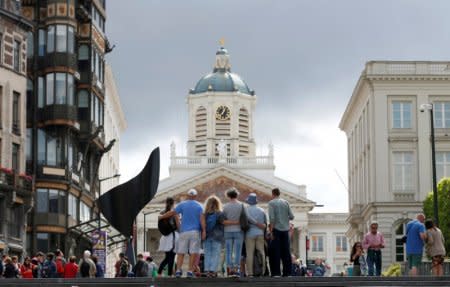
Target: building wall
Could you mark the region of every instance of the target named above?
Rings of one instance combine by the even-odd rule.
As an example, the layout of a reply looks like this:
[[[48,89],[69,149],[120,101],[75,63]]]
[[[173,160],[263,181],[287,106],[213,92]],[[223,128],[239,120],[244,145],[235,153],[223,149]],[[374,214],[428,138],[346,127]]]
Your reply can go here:
[[[347,220],[350,225],[347,234],[352,242],[359,241],[368,230],[368,226],[371,221],[378,221],[380,230],[386,237],[386,246],[383,252],[383,267],[403,257],[396,253],[396,246],[401,250],[398,240],[399,234],[395,234],[397,228],[406,221],[415,218],[415,214],[422,211],[422,203],[426,196],[432,189],[432,176],[430,132],[430,115],[428,111],[424,113],[420,112],[420,105],[428,103],[450,101],[450,73],[448,69],[449,62],[409,62],[378,61],[367,63],[354,91],[340,124],[340,128],[346,133],[348,141],[349,200],[350,213]],[[436,127],[436,153],[450,151],[450,141],[447,136],[450,127]],[[437,171],[446,176],[450,175],[443,167],[445,163],[440,164],[438,160]]]
[[[23,256],[26,242],[26,231],[25,233],[27,215],[32,203],[31,199],[32,179],[25,176],[26,109],[27,89],[26,67],[27,34],[31,27],[29,23],[20,17],[20,4],[15,1],[1,1],[0,6],[0,253]],[[14,101],[15,96],[17,101]]]

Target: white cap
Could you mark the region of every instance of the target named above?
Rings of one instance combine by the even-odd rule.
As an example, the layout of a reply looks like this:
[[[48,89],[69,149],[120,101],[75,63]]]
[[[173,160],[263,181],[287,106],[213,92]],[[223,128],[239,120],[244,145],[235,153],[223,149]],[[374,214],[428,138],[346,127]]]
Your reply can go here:
[[[186,193],[191,196],[196,196],[197,195],[197,191],[195,189],[191,189]]]

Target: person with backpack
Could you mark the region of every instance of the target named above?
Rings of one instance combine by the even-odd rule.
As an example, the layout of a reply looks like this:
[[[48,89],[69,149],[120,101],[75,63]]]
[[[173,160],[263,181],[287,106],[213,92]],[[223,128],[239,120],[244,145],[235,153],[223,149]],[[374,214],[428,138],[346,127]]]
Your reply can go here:
[[[148,277],[148,266],[146,262],[145,262],[142,254],[138,254],[137,259],[138,259],[137,262],[133,268],[132,271],[136,278],[137,277]]]
[[[249,205],[247,208],[247,215],[253,220],[248,220],[255,223],[250,223],[250,229],[246,232],[245,237],[246,255],[246,268],[248,277],[259,276],[263,276],[265,269],[265,240],[264,236],[265,230],[267,226],[267,220],[265,212],[262,208],[257,206],[257,197],[255,193],[250,193],[246,201]]]
[[[55,254],[51,252],[50,251],[47,255],[46,259],[42,265],[41,274],[41,278],[56,278],[57,274],[57,270],[56,265],[54,261]]]
[[[79,266],[79,270],[81,277],[86,278],[95,278],[96,271],[96,267],[95,264],[90,257],[91,257],[91,253],[89,250],[85,250],[83,254],[83,257],[80,261]]]
[[[156,264],[151,256],[148,256],[146,259],[146,263],[148,267],[148,277],[156,277],[158,268]]]
[[[64,255],[60,249],[57,249],[55,253],[56,257],[55,261],[57,269],[57,277],[60,278],[64,278],[64,270],[66,263],[66,259],[65,261]]]
[[[95,265],[96,269],[95,277],[98,278],[104,278],[104,271],[102,266],[98,261],[98,257],[96,255],[92,255],[91,258]]]
[[[176,253],[175,252],[175,248],[179,235],[177,231],[179,225],[179,217],[175,215],[167,219],[170,224],[171,228],[168,233],[167,233],[159,228],[162,235],[159,242],[159,246],[158,251],[162,251],[165,252],[165,256],[158,269],[158,275],[161,275],[166,265],[168,269],[167,273],[170,278],[173,273],[174,262]],[[173,210],[174,206],[174,200],[171,196],[166,199],[166,205],[165,209],[160,213],[163,214]],[[160,227],[160,223],[158,221],[158,227]],[[172,227],[175,226],[175,228]]]
[[[223,223],[225,219],[225,216],[222,210],[222,204],[219,198],[213,195],[207,198],[205,205],[205,209],[204,213],[206,224],[206,238],[204,242],[204,271],[207,277],[212,278],[217,277],[217,271],[224,238],[224,227]]]
[[[126,261],[125,255],[122,251],[119,255],[119,259],[115,264],[115,273],[116,271],[115,277],[128,277],[129,269],[129,264],[127,259]]]
[[[201,247],[201,240],[204,240],[206,236],[205,222],[202,205],[196,200],[197,192],[195,189],[190,189],[187,193],[187,199],[177,205],[175,209],[159,216],[159,219],[169,218],[175,215],[181,216],[182,219],[180,227],[181,231],[177,246],[176,245],[177,253],[177,270],[174,275],[178,278],[181,277],[183,272],[181,268],[183,264],[185,254],[189,254],[189,269],[186,274],[187,278],[192,278],[195,276],[194,272],[196,267],[195,265],[195,261],[199,255]]]

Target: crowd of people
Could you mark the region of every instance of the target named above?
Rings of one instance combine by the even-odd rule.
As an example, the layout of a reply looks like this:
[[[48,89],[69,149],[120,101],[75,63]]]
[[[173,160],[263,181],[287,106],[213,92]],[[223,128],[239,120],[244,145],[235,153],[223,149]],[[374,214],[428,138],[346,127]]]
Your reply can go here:
[[[211,196],[207,198],[204,208],[196,199],[198,192],[194,189],[188,190],[187,199],[175,206],[173,198],[167,198],[166,207],[159,217],[159,221],[166,221],[168,226],[172,226],[171,232],[164,232],[160,240],[160,251],[165,251],[165,257],[158,270],[158,274],[162,273],[163,268],[167,266],[168,276],[180,277],[184,275],[182,268],[185,255],[189,255],[189,261],[187,266],[186,277],[198,277],[200,273],[199,261],[203,257],[203,274],[208,277],[217,277],[221,268],[222,248],[225,266],[223,275],[231,277],[268,275],[269,269],[272,277],[291,276],[293,270],[290,249],[290,220],[295,219],[288,202],[280,197],[280,190],[276,188],[272,190],[272,199],[268,204],[268,219],[262,207],[257,206],[258,201],[256,193],[250,193],[246,200],[247,205],[238,200],[239,192],[235,187],[226,191],[227,203],[223,204],[217,196]],[[174,271],[174,260],[176,254],[176,268]]]
[[[239,192],[235,187],[226,192],[227,201],[224,205],[217,196],[207,197],[204,207],[196,200],[197,191],[191,188],[187,193],[187,199],[175,205],[174,199],[170,197],[166,199],[166,206],[158,218],[158,227],[161,232],[159,251],[164,252],[165,256],[158,267],[151,256],[144,258],[143,254],[138,254],[136,263],[133,267],[124,253],[120,253],[119,258],[115,264],[115,277],[151,277],[162,276],[189,277],[203,276],[213,278],[218,276],[239,277],[270,276],[274,277],[287,276],[324,276],[329,267],[322,259],[318,258],[308,267],[290,253],[290,242],[292,227],[290,223],[294,216],[288,202],[280,197],[280,190],[276,188],[272,190],[272,198],[268,205],[268,217],[262,208],[258,206],[258,199],[255,193],[248,194],[245,204],[238,200]],[[97,258],[86,249],[78,262],[76,256],[70,256],[67,261],[60,249],[46,254],[39,252],[32,258],[26,256],[21,264],[16,256],[11,257],[4,255],[0,264],[0,277],[9,278],[65,278],[86,277],[91,278],[104,277],[104,271]],[[418,214],[416,219],[407,224],[405,240],[409,274],[417,276],[424,246],[428,256],[432,259],[432,274],[439,276],[443,275],[443,264],[445,253],[444,238],[439,228],[434,225],[432,220],[425,220],[424,214]],[[353,265],[352,276],[380,276],[382,263],[382,251],[385,246],[384,236],[378,229],[378,222],[372,222],[362,241],[354,243],[350,256],[350,261]],[[183,272],[185,254],[189,256],[186,273]]]
[[[98,258],[90,253],[88,250],[84,251],[83,257],[77,262],[77,258],[74,256],[70,256],[67,261],[62,251],[57,249],[56,252],[50,252],[46,254],[38,252],[35,257],[30,258],[29,256],[25,257],[22,263],[20,263],[17,256],[11,256],[3,255],[0,264],[0,277],[9,278],[23,278],[27,279],[36,278],[64,278],[87,277],[93,278],[98,277],[104,277],[104,272],[101,266],[98,262]]]
[[[401,239],[406,246],[407,264],[409,275],[414,276],[418,275],[419,266],[422,262],[424,246],[427,256],[431,259],[431,263],[432,274],[436,276],[442,276],[444,273],[443,263],[446,252],[445,247],[445,239],[440,229],[435,225],[431,219],[425,220],[424,214],[418,214],[415,220],[410,221],[406,226],[406,235]],[[352,276],[380,276],[382,265],[382,250],[385,246],[384,235],[378,231],[378,222],[371,222],[369,231],[364,237],[363,242],[355,242],[351,250],[350,261],[353,263]]]

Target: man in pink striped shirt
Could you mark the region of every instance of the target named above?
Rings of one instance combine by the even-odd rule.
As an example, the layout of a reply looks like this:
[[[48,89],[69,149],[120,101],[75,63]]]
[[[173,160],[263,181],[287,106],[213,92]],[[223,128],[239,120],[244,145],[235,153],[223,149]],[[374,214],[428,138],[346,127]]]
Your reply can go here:
[[[384,237],[382,233],[378,232],[378,223],[373,221],[370,225],[370,230],[364,237],[362,244],[364,249],[367,249],[367,255],[368,273],[369,277],[374,275],[379,276],[381,275],[381,268],[382,262],[381,253],[381,249],[384,248]],[[375,273],[374,271],[375,268]]]

